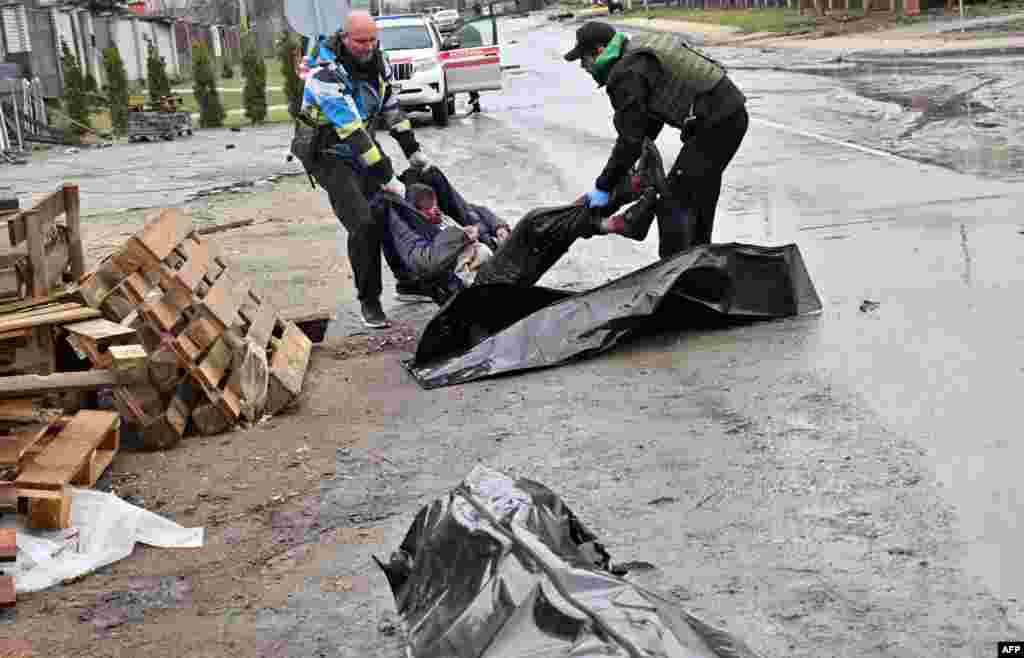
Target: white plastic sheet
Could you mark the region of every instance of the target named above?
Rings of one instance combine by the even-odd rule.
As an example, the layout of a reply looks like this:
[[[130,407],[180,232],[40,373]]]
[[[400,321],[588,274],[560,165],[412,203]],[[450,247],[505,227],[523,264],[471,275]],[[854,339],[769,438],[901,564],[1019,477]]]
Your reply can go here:
[[[0,520],[0,526],[16,528],[18,551],[13,567],[5,567],[4,572],[14,575],[17,593],[25,593],[41,591],[68,579],[84,575],[129,556],[137,542],[161,548],[198,548],[204,544],[204,531],[202,527],[188,528],[127,502],[112,494],[86,489],[71,488],[71,528],[67,530],[38,531],[26,529],[18,517],[8,516]]]

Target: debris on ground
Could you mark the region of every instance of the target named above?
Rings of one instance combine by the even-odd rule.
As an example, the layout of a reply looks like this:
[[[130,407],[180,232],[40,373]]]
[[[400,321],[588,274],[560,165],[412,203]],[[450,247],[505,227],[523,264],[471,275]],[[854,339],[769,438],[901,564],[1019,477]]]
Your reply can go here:
[[[880,307],[880,302],[869,300],[863,300],[858,309],[862,312],[870,312],[876,310]]]
[[[690,614],[665,595],[643,588],[614,574],[607,551],[552,490],[534,481],[513,478],[479,465],[450,494],[420,509],[405,538],[386,564],[376,561],[387,577],[407,633],[407,654],[413,658],[450,656],[520,658],[538,655],[568,655],[586,646],[586,655],[655,655],[673,658],[698,655],[737,658],[756,658],[756,654],[740,640]],[[654,568],[649,563],[632,562],[615,569],[619,572]]]
[[[277,310],[260,296],[225,261],[215,243],[200,237],[188,215],[178,209],[164,209],[130,240],[84,277],[79,290],[89,306],[101,311],[107,320],[134,328],[145,352],[149,381],[114,389],[115,403],[130,431],[139,435],[145,448],[164,449],[175,446],[190,428],[203,435],[218,434],[244,422],[254,423],[265,414],[276,414],[292,403],[301,391],[312,347],[310,339],[292,322],[281,317]]]

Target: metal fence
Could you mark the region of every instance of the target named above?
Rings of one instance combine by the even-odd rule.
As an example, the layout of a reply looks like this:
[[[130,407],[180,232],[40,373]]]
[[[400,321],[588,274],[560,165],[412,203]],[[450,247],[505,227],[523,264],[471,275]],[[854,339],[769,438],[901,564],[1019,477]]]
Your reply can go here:
[[[16,79],[0,80],[0,161],[12,162],[29,149],[28,143],[49,135],[51,131],[47,127],[47,118],[42,81],[37,77],[31,81],[24,79]]]

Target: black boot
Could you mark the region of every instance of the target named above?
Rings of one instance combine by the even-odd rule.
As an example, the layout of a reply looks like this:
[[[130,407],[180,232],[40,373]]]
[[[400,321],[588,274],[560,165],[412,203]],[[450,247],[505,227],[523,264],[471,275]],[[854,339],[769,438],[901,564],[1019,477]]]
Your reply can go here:
[[[621,235],[642,242],[646,237],[655,217],[659,196],[653,189],[646,189],[639,200],[622,213],[607,220],[608,232]]]

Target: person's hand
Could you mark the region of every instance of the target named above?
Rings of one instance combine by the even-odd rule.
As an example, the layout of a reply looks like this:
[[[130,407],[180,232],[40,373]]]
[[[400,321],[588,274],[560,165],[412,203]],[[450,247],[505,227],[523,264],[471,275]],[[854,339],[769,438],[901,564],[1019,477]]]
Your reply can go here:
[[[508,239],[511,233],[510,229],[506,226],[500,226],[496,231],[496,239],[499,244],[502,243]]]
[[[591,208],[598,208],[606,206],[609,201],[609,193],[605,191],[595,188],[586,194],[584,198],[586,199],[586,205]]]
[[[416,150],[408,159],[411,166],[422,171],[426,171],[433,167],[431,160],[420,150]]]
[[[471,242],[475,243],[479,241],[480,234],[479,225],[471,225],[463,227],[463,230],[468,237],[469,237]]]
[[[392,176],[391,180],[381,187],[382,191],[390,193],[395,195],[402,199],[405,199],[405,185],[396,177]]]

